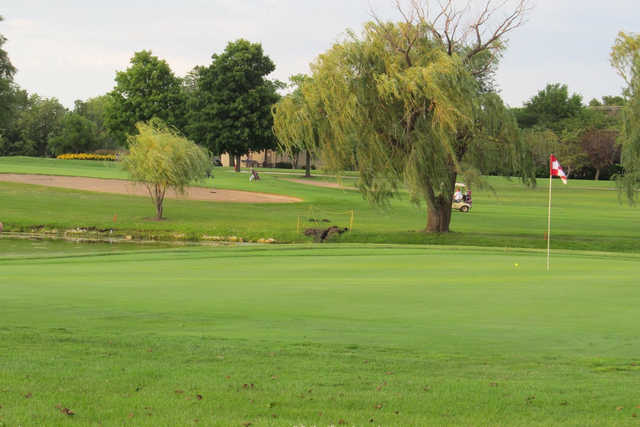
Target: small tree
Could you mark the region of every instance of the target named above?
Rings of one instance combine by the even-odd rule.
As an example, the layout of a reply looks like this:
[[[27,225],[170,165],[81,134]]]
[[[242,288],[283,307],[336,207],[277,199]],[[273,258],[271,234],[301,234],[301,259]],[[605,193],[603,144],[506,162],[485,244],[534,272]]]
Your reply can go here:
[[[143,183],[147,190],[156,209],[156,219],[160,220],[163,216],[163,203],[167,189],[172,189],[178,193],[184,193],[187,185],[192,181],[205,177],[210,163],[210,159],[207,151],[184,137],[174,128],[170,127],[158,119],[152,119],[147,123],[141,122],[136,125],[139,133],[129,137],[129,147],[130,153],[123,159],[123,166],[128,172],[132,180]]]

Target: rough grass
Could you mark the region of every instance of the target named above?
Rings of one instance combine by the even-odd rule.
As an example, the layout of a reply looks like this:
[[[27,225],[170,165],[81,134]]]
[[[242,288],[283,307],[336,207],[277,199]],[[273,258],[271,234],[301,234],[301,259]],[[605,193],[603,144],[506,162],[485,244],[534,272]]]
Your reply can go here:
[[[545,273],[543,252],[410,246],[368,246],[185,248],[131,251],[136,246],[79,246],[67,243],[0,241],[0,292],[0,423],[7,425],[194,425],[495,425],[636,425],[640,409],[640,344],[637,338],[638,276],[640,260],[636,255],[561,252],[554,255],[551,273]]]
[[[494,190],[474,191],[474,204],[471,214],[453,213],[452,232],[446,235],[431,235],[419,232],[426,224],[425,208],[412,205],[405,195],[384,209],[370,206],[357,192],[311,186],[286,181],[287,175],[263,173],[261,181],[250,183],[247,174],[236,174],[229,169],[215,168],[215,179],[204,181],[201,185],[219,188],[259,191],[301,197],[305,202],[294,204],[238,204],[199,202],[183,200],[167,200],[165,210],[167,221],[158,222],[150,221],[154,211],[150,201],[143,197],[112,195],[16,184],[0,183],[0,221],[4,222],[6,231],[29,231],[39,226],[60,231],[77,228],[113,229],[116,235],[130,235],[141,238],[201,240],[203,235],[238,236],[246,240],[271,237],[283,242],[304,242],[310,240],[298,232],[298,219],[302,217],[301,228],[320,227],[328,224],[308,222],[308,218],[329,219],[331,224],[349,226],[349,210],[356,212],[353,231],[336,239],[342,242],[437,244],[542,248],[546,247],[547,204],[548,180],[540,180],[536,189],[525,188],[517,181],[493,176],[487,179]],[[640,251],[640,211],[619,202],[614,183],[571,180],[566,187],[556,180],[554,187],[552,230],[552,247],[556,248],[632,252]],[[41,173],[116,178],[126,178],[116,163],[23,158],[0,158],[0,172],[27,173]]]

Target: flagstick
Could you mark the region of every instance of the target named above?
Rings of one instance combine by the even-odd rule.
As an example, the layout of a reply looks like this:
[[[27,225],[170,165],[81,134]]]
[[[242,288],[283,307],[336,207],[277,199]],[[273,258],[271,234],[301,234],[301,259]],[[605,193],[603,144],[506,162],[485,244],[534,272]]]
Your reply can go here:
[[[552,173],[550,169],[549,193],[548,217],[548,221],[547,242],[547,271],[551,270],[550,269],[550,236],[551,214],[551,201],[552,179]]]

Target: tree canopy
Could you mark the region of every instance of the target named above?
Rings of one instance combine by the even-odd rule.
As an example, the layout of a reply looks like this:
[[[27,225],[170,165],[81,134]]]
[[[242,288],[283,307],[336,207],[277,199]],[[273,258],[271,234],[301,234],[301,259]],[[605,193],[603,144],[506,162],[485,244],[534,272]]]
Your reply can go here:
[[[166,62],[153,55],[151,51],[144,50],[135,53],[130,61],[131,65],[126,71],[120,71],[116,73],[116,87],[109,93],[110,101],[106,107],[106,125],[123,143],[126,135],[134,133],[136,123],[156,117],[179,129],[183,129],[185,117],[185,100],[181,85],[181,80],[175,76]]]
[[[262,45],[241,39],[227,45],[223,53],[213,55],[211,64],[207,67],[198,67],[194,72],[197,76],[190,76],[189,84],[192,89],[189,99],[189,108],[187,132],[190,138],[207,147],[216,154],[227,152],[237,159],[251,150],[258,151],[275,147],[275,138],[272,131],[273,119],[271,112],[272,105],[280,98],[275,89],[279,87],[277,82],[270,81],[267,77],[275,68],[274,63],[263,52]],[[236,168],[240,167],[236,160]]]
[[[405,19],[400,23],[368,22],[361,36],[349,31],[347,39],[320,56],[312,66],[312,79],[301,87],[305,101],[295,114],[284,108],[275,108],[276,128],[290,135],[304,135],[316,128],[319,150],[327,165],[335,171],[352,166],[360,172],[360,189],[369,200],[380,203],[399,192],[400,184],[406,184],[414,201],[425,200],[427,205],[427,231],[444,232],[449,230],[452,196],[457,177],[462,174],[469,184],[477,184],[480,171],[500,161],[511,171],[522,170],[526,163],[516,121],[497,94],[487,89],[486,79],[503,48],[502,37],[520,24],[528,4],[523,1],[491,32],[485,27],[493,11],[489,2],[470,22],[466,30],[460,27],[469,9],[457,10],[451,2],[445,4],[434,19],[414,0],[410,11],[401,10]],[[459,37],[456,32],[477,34],[475,41],[467,43],[464,35]],[[283,138],[285,144],[295,138]],[[490,34],[485,41],[482,34]]]
[[[136,126],[138,134],[129,137],[129,154],[123,159],[123,166],[128,172],[133,181],[141,182],[146,188],[156,209],[156,219],[163,219],[163,203],[167,190],[172,189],[179,193],[183,193],[190,182],[205,177],[210,166],[210,159],[207,151],[184,137],[175,129],[158,119],[153,119],[146,123],[140,121]]]
[[[13,143],[13,149],[24,155],[45,157],[54,154],[50,151],[49,140],[60,134],[62,127],[63,120],[67,112],[66,108],[55,98],[43,98],[34,94],[29,96],[27,100],[24,100],[23,110],[17,115],[15,126],[16,130]]]
[[[12,113],[12,107],[14,91],[13,84],[13,77],[16,71],[15,67],[12,64],[7,53],[2,47],[7,40],[1,33],[0,36],[0,139],[6,133]],[[0,21],[1,23],[4,17],[0,16]]]
[[[548,85],[529,100],[525,104],[524,108],[515,110],[519,125],[523,128],[530,128],[535,127],[551,129],[557,132],[562,124],[562,120],[573,118],[579,114],[583,108],[582,100],[582,96],[578,94],[569,95],[569,91],[566,84],[555,83]]]
[[[611,51],[611,63],[626,82],[627,86],[624,91],[627,101],[623,109],[622,126],[620,140],[622,149],[621,158],[624,174],[618,181],[619,187],[629,201],[633,204],[637,199],[637,190],[640,183],[640,35],[620,32]]]
[[[80,100],[76,100],[74,104],[74,112],[82,117],[87,119],[95,124],[95,137],[99,148],[113,149],[117,147],[117,143],[110,131],[106,128],[105,119],[106,112],[111,98],[107,95],[103,95],[101,96],[94,97],[84,101]]]
[[[604,106],[623,106],[626,102],[623,96],[616,95],[614,96],[604,96],[599,100],[594,98],[589,102],[589,106],[595,107]]]
[[[304,75],[295,75],[290,78],[290,87],[294,88],[293,92],[282,98],[274,107],[274,117],[278,120],[274,120],[274,132],[280,143],[281,148],[292,156],[301,150],[305,151],[306,160],[305,165],[305,177],[311,177],[311,167],[310,162],[312,153],[317,153],[319,146],[319,127],[327,125],[325,116],[316,100],[314,101],[312,91],[307,91],[306,96],[303,92],[303,87],[305,83],[311,84],[311,77]],[[309,102],[315,102],[315,105],[310,105]]]
[[[615,172],[612,166],[619,161],[619,151],[616,146],[615,141],[619,124],[619,116],[614,108],[607,108],[603,104],[621,105],[619,97],[603,96],[602,101],[592,100],[589,107],[583,105],[581,96],[575,93],[571,94],[566,84],[555,83],[548,85],[525,103],[524,107],[513,109],[519,124],[525,130],[524,135],[532,152],[537,176],[548,176],[548,157],[551,152],[560,159],[568,176],[599,179],[604,170],[606,178]]]
[[[58,155],[68,153],[86,153],[95,150],[99,145],[97,127],[94,122],[74,112],[68,112],[62,120],[60,133],[49,138],[48,141],[48,150],[53,155]]]

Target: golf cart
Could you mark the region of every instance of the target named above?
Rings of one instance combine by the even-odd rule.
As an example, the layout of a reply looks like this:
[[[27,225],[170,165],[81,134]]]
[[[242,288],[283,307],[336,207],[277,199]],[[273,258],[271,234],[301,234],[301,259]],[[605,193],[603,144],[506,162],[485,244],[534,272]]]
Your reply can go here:
[[[456,190],[452,202],[452,208],[464,213],[469,212],[472,206],[471,191],[466,189],[466,185],[462,183],[455,183]]]

